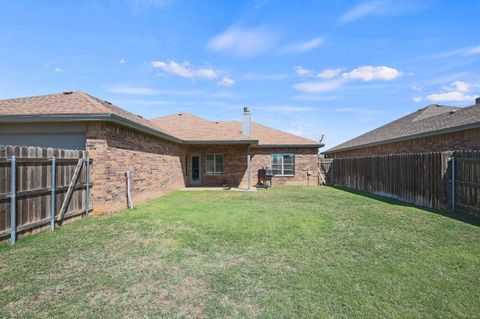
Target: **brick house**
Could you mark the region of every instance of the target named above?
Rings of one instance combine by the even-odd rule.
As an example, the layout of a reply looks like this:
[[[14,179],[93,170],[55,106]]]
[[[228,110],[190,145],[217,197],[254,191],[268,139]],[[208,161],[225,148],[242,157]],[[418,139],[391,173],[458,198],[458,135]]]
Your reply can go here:
[[[480,98],[476,98],[476,104],[462,108],[449,106],[435,105],[428,106],[394,121],[334,147],[324,152],[325,156],[329,158],[335,158],[408,153],[431,152],[455,150],[465,150],[480,149]]]
[[[125,171],[130,170],[133,176],[132,195],[137,204],[176,189],[197,186],[224,186],[248,188],[256,185],[257,170],[263,167],[271,167],[275,175],[273,185],[293,184],[297,185],[316,184],[318,177],[318,150],[322,145],[317,142],[258,124],[250,121],[250,113],[245,109],[242,121],[213,122],[185,113],[181,113],[149,120],[82,92],[66,92],[59,94],[4,100],[0,101],[0,145],[21,145],[86,150],[89,157],[93,159],[91,178],[93,183],[92,200],[95,213],[108,213],[117,211],[126,207]]]

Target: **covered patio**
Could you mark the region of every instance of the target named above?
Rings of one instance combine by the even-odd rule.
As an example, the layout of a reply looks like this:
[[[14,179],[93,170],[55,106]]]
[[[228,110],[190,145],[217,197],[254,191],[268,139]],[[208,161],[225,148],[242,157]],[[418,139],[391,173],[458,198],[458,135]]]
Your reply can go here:
[[[245,189],[249,189],[252,187],[251,156],[251,148],[250,143],[243,143],[233,144],[204,144],[188,145],[186,152],[185,164],[186,187],[223,187]]]

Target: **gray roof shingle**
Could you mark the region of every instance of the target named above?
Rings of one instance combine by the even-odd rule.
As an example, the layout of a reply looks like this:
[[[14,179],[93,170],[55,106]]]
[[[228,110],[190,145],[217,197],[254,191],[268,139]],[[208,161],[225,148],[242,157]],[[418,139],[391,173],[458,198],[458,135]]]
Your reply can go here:
[[[480,126],[480,104],[476,104],[471,106],[463,108],[459,108],[450,106],[434,105],[430,105],[387,124],[327,150],[325,153],[332,153],[365,147],[375,145],[390,143],[395,141],[419,138],[423,136],[441,134],[449,131],[460,130]]]

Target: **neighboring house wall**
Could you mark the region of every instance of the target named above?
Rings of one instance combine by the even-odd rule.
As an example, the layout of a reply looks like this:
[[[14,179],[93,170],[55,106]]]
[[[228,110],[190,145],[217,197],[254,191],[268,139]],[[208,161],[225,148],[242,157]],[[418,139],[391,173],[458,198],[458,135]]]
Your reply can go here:
[[[295,153],[295,176],[275,176],[272,181],[272,185],[307,185],[308,183],[311,185],[316,185],[318,181],[318,148],[304,148],[300,147],[292,148],[264,148],[258,147],[252,149],[252,186],[256,185],[257,181],[257,171],[262,167],[271,167],[271,155],[275,153]],[[307,176],[307,172],[311,172],[312,176]]]
[[[190,145],[188,148],[188,155],[195,154],[201,154],[202,180],[202,184],[199,186],[214,187],[220,187],[225,184],[235,187],[241,187],[245,188],[248,186],[247,173],[247,155],[248,145]],[[220,154],[224,156],[223,169],[223,175],[219,176],[209,175],[206,172],[206,156],[209,154]],[[190,163],[188,163],[188,170],[190,170]],[[191,160],[188,157],[188,162]],[[256,185],[253,182],[252,185]]]
[[[66,124],[60,123],[44,123],[40,124],[30,123],[22,123],[8,124],[2,123],[0,126],[0,145],[10,145],[31,146],[48,148],[49,147],[63,149],[85,150],[86,138],[86,125],[73,123]]]
[[[432,152],[454,150],[476,150],[480,149],[480,129],[471,129],[462,131],[410,140],[391,143],[338,152],[330,154],[327,156],[336,158],[366,156],[392,154],[409,153]]]
[[[130,170],[133,178],[132,189],[133,201],[137,204],[159,196],[165,193],[185,186],[184,173],[184,166],[185,152],[182,146],[151,136],[110,124],[100,123],[93,123],[88,125],[87,136],[87,148],[88,156],[93,159],[91,180],[94,184],[92,191],[94,213],[98,214],[115,212],[127,207],[125,171]]]

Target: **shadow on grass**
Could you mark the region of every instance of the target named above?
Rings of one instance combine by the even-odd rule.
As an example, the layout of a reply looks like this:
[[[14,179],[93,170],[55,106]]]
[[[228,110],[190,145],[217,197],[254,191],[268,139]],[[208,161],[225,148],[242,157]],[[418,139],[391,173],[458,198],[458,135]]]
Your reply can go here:
[[[344,187],[336,186],[327,186],[354,194],[366,197],[386,203],[393,205],[407,207],[411,207],[420,209],[436,214],[453,219],[470,224],[475,226],[480,227],[480,218],[470,214],[462,212],[454,212],[434,209],[420,206],[392,198],[387,197],[371,193],[356,190]]]

